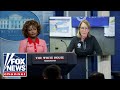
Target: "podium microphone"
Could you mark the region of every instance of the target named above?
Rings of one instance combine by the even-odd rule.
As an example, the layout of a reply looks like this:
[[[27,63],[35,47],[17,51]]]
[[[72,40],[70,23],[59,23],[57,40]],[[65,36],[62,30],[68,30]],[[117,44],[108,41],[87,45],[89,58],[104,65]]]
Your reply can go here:
[[[63,40],[60,41],[63,42],[65,44],[66,48],[67,51],[67,45],[65,41]]]
[[[65,44],[66,48],[66,53],[67,51],[67,45],[65,41],[63,40],[60,41],[63,42]],[[68,72],[67,76],[68,80],[70,78],[70,74]]]

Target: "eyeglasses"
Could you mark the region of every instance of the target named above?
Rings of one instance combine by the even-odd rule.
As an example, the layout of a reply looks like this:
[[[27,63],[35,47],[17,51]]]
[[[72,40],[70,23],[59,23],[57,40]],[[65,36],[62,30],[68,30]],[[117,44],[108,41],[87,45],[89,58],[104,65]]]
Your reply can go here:
[[[88,30],[88,28],[86,27],[80,27],[80,29],[85,30],[83,29]]]

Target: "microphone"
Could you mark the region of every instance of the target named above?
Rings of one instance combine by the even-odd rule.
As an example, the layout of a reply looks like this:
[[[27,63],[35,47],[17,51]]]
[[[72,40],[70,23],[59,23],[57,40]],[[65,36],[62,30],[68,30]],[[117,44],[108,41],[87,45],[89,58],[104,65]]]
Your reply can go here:
[[[66,48],[67,51],[67,45],[65,41],[63,40],[60,41],[63,42],[65,44]]]

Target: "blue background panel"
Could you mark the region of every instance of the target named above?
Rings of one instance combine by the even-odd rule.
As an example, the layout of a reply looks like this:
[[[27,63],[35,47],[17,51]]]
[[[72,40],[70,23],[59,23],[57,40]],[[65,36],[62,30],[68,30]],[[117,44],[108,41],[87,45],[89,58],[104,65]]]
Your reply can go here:
[[[110,16],[114,16],[115,18],[115,23],[116,21],[115,26],[115,55],[112,55],[112,59],[111,63],[112,67],[112,69],[111,67],[112,71],[119,71],[120,73],[120,11],[110,11]]]
[[[109,26],[109,17],[72,17],[72,27],[78,27],[81,21],[85,19],[89,22],[91,27],[102,27]]]

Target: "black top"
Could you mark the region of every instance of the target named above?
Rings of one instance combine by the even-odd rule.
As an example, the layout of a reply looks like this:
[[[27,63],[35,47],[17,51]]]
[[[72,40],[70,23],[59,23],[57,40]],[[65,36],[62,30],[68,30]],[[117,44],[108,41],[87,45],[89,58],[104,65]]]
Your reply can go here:
[[[98,55],[102,55],[102,50],[98,42],[95,37],[91,35],[91,36],[86,38],[83,43],[80,39],[81,38],[79,38],[76,36],[73,37],[67,49],[67,52],[73,52],[71,51],[75,50],[75,52],[77,55],[78,56],[82,56],[95,55],[95,54]]]

